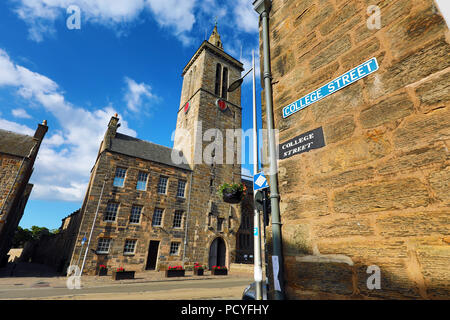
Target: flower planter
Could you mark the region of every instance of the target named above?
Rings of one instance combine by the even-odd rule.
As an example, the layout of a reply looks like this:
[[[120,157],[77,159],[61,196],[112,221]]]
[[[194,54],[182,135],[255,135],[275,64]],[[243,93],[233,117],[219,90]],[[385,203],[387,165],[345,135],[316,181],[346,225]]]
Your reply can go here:
[[[185,275],[185,270],[181,270],[173,269],[171,270],[166,270],[165,272],[165,276],[168,277],[184,277]]]
[[[194,268],[194,275],[199,276],[205,275],[204,274],[204,269],[200,268],[196,268],[195,270]]]
[[[230,189],[225,189],[222,194],[223,197],[223,201],[227,203],[231,203],[233,204],[240,203],[243,197],[243,191],[239,191]]]
[[[100,268],[102,269],[98,269],[97,271],[97,275],[100,276],[107,276],[108,269]]]
[[[135,271],[126,271],[118,272],[114,271],[112,274],[113,281],[114,280],[123,280],[134,279],[135,273]]]
[[[211,275],[226,275],[228,274],[228,270],[226,269],[212,269],[211,271]]]

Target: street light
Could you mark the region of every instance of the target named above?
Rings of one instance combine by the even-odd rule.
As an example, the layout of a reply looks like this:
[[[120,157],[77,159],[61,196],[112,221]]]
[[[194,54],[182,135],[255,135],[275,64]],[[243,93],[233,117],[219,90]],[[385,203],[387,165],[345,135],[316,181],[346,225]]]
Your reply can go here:
[[[262,300],[262,275],[261,242],[261,238],[260,215],[255,204],[254,215],[254,277],[256,284],[256,300]],[[252,51],[252,67],[244,76],[232,83],[229,87],[227,91],[231,92],[235,90],[240,87],[244,79],[249,73],[253,71],[253,148],[254,170],[254,175],[258,174],[258,167],[257,124],[256,101],[256,87],[255,64],[254,51]],[[254,189],[254,200],[255,198],[256,192]]]

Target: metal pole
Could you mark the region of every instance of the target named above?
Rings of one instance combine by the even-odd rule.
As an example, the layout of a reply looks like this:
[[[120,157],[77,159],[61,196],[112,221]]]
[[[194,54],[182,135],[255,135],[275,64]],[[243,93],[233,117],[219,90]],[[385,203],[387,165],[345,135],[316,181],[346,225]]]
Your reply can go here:
[[[272,264],[274,272],[274,293],[276,301],[285,299],[284,288],[284,267],[282,249],[281,224],[279,202],[278,180],[277,167],[276,151],[274,131],[273,108],[272,79],[270,63],[269,30],[269,14],[271,7],[271,0],[258,0],[253,3],[256,11],[260,14],[262,21],[263,52],[264,60],[264,87],[266,107],[268,139],[270,170],[269,174],[270,182],[270,192],[272,215],[272,237],[273,241]]]
[[[82,240],[82,245],[81,247],[79,256],[77,262],[76,266],[78,266],[81,259],[83,249],[84,245],[84,243]],[[86,236],[86,232],[85,231],[83,238]]]
[[[256,300],[262,300],[262,272],[261,249],[261,236],[260,215],[255,204],[254,215],[254,277],[256,284]],[[254,51],[252,51],[253,87],[253,148],[254,170],[254,176],[258,173],[258,152],[257,143],[258,145],[257,136],[257,125],[256,102],[256,85],[255,68],[255,64]],[[254,201],[256,198],[256,192],[254,189]]]
[[[99,209],[103,193],[104,189],[107,179],[106,175],[105,178],[102,188],[98,203],[95,215],[93,221],[91,229],[90,234],[86,248],[80,273],[80,275],[81,277],[84,269],[84,268],[89,247],[91,240],[95,224]]]

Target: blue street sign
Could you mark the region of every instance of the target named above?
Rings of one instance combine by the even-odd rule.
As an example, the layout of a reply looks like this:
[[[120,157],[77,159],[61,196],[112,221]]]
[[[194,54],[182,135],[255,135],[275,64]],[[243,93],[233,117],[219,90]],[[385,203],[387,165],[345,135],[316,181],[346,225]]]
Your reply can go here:
[[[83,237],[82,240],[82,244],[83,244],[87,241],[86,237]]]
[[[282,111],[283,118],[286,118],[295,113],[320,100],[355,82],[361,79],[378,70],[379,66],[377,61],[375,57],[364,63],[342,75],[318,89],[308,94],[296,101],[283,108]]]
[[[254,181],[253,179],[254,185],[254,191],[256,191],[270,187],[269,186],[267,180],[267,179],[264,174],[264,172],[261,172],[254,175]]]

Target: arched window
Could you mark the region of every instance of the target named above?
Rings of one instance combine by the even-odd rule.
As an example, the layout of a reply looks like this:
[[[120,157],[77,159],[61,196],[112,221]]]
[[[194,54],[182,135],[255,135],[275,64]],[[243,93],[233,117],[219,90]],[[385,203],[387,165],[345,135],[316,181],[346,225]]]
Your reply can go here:
[[[222,69],[220,64],[218,63],[216,67],[216,72],[215,89],[215,93],[216,95],[220,95],[220,81],[221,73]]]
[[[224,67],[223,70],[222,88],[222,98],[227,99],[228,80],[228,68]]]

